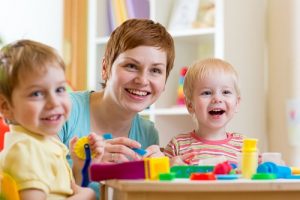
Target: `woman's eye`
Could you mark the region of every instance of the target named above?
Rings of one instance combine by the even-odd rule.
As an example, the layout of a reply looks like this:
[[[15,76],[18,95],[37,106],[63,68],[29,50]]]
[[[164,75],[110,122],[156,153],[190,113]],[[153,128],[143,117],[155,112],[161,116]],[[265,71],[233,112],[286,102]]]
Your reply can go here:
[[[158,68],[153,68],[151,71],[154,73],[162,74],[162,70]]]
[[[126,67],[127,69],[132,70],[133,70],[137,69],[137,66],[133,64],[127,64]]]

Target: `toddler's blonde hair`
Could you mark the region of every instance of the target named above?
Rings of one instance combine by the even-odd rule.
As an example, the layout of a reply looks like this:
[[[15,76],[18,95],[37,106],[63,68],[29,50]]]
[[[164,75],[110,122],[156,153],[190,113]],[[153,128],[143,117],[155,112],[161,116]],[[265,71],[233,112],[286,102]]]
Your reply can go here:
[[[234,82],[234,85],[237,95],[240,96],[240,90],[238,84],[238,74],[231,64],[221,59],[215,58],[206,58],[208,59],[200,60],[195,62],[189,67],[187,72],[185,76],[183,88],[184,96],[185,94],[186,104],[188,105],[192,103],[193,93],[194,88],[197,81],[202,79],[208,76],[213,75],[216,71],[220,71],[231,76]]]

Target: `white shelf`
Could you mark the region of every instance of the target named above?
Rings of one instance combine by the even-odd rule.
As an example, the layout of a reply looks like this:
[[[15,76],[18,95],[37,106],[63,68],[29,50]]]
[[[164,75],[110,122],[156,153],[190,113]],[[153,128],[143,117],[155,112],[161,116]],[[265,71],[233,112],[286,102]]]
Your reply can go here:
[[[195,29],[180,31],[171,31],[170,33],[173,37],[175,40],[180,39],[187,39],[195,41],[198,41],[200,36],[208,36],[211,35],[212,37],[215,32],[215,29],[213,28],[202,28],[200,29]],[[95,40],[96,45],[104,45],[108,42],[109,38],[109,36],[104,36],[106,37],[97,37]]]
[[[198,37],[202,35],[207,35],[216,33],[215,32],[215,28],[201,28],[197,29],[185,30],[181,31],[183,30],[174,31],[170,31],[170,33],[176,40],[176,38],[185,37]]]
[[[96,46],[97,45],[106,45],[107,41],[108,43],[109,37],[110,36],[105,36],[107,37],[99,37],[95,39]]]
[[[176,56],[174,65],[167,82],[166,89],[157,102],[148,110],[140,113],[154,122],[160,134],[160,140],[162,147],[170,140],[173,135],[191,130],[194,125],[191,117],[185,109],[173,108],[176,103],[178,79],[181,67],[191,64],[195,60],[210,56],[222,58],[234,65],[239,74],[240,85],[242,89],[242,100],[240,110],[229,125],[227,129],[246,134],[259,139],[262,146],[267,146],[266,139],[263,135],[266,131],[266,115],[265,82],[266,84],[265,53],[265,20],[266,12],[264,1],[258,0],[245,0],[241,1],[231,0],[214,0],[215,6],[214,27],[201,29],[173,31],[170,32],[174,39],[176,51]],[[100,67],[106,44],[108,40],[107,21],[107,0],[89,0],[88,15],[88,65],[87,69],[88,73],[88,88],[94,90],[99,88]],[[150,18],[158,22],[167,27],[172,9],[175,0],[149,0],[150,6]],[[208,0],[199,0],[203,2]]]
[[[145,110],[139,113],[142,115],[187,115],[189,114],[185,106],[176,106],[172,108],[165,108],[149,109]]]
[[[161,146],[164,146],[172,136],[185,131],[190,131],[194,125],[188,112],[185,106],[176,106],[177,90],[180,71],[181,68],[190,64],[194,61],[201,58],[214,56],[222,58],[223,54],[223,20],[221,14],[215,14],[215,26],[210,28],[203,28],[173,31],[170,32],[174,39],[176,55],[174,66],[167,81],[166,89],[157,102],[148,109],[139,113],[152,120],[160,133]],[[104,53],[106,44],[109,39],[107,31],[107,10],[103,9],[107,7],[107,0],[89,0],[89,15],[89,40],[88,54],[89,58],[88,63],[88,88],[94,90],[99,89],[99,74],[101,74],[99,70],[102,57]],[[150,6],[150,18],[160,23],[168,28],[169,18],[171,15],[172,7],[175,1],[173,0],[149,0]],[[215,12],[220,12],[222,15],[223,5],[223,0],[214,0],[215,4]]]

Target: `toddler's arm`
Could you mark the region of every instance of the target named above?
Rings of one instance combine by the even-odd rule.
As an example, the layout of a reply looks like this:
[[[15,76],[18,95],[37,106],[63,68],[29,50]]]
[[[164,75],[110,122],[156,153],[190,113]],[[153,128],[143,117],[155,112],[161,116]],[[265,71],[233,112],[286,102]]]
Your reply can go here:
[[[74,194],[70,197],[66,199],[68,200],[96,200],[96,195],[94,191],[90,188],[84,188],[77,185],[73,182],[72,184],[72,188],[74,192]]]
[[[37,189],[25,189],[27,190],[23,190],[19,191],[20,200],[33,200],[31,199],[40,200],[46,200],[47,198],[47,196],[45,192],[41,190]]]

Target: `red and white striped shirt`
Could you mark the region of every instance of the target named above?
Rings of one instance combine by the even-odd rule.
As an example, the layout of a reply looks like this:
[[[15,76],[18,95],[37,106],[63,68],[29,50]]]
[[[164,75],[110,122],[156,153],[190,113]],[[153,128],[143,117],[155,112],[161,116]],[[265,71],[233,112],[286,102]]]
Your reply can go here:
[[[196,135],[194,131],[191,132],[177,135],[172,139],[166,147],[164,151],[165,155],[171,158],[172,157],[177,156],[184,155],[188,153],[193,153],[197,154],[190,160],[190,165],[198,165],[200,160],[222,156],[226,158],[230,163],[237,164],[237,154],[241,153],[243,142],[244,136],[240,134],[236,133],[227,133],[227,138],[223,140],[211,141],[213,140],[206,140]]]

